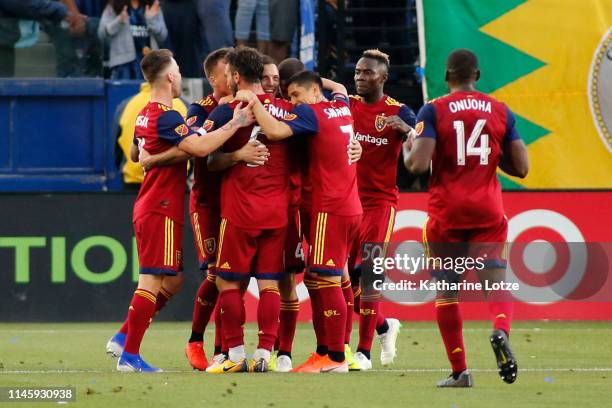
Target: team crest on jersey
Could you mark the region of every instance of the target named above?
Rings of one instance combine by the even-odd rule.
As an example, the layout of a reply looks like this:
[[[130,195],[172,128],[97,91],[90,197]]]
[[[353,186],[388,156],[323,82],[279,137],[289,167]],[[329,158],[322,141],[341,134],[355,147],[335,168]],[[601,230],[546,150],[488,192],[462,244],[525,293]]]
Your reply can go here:
[[[210,120],[206,120],[203,125],[202,127],[207,131],[205,132],[209,132],[213,129],[214,123],[214,121]]]
[[[212,254],[215,252],[216,248],[216,242],[215,238],[209,238],[204,241],[205,249],[208,254]]]
[[[416,136],[420,136],[422,133],[424,129],[424,123],[425,122],[421,121],[416,124],[415,129]]]
[[[191,127],[196,121],[197,120],[197,116],[190,116],[186,121],[187,126]]]
[[[382,132],[385,128],[387,124],[387,117],[383,115],[377,115],[375,119],[375,127],[378,132]]]
[[[187,135],[189,133],[189,129],[186,124],[181,124],[175,128],[175,132],[182,137]]]
[[[296,119],[297,117],[297,115],[292,113],[288,113],[284,116],[283,120],[288,121],[292,121]]]

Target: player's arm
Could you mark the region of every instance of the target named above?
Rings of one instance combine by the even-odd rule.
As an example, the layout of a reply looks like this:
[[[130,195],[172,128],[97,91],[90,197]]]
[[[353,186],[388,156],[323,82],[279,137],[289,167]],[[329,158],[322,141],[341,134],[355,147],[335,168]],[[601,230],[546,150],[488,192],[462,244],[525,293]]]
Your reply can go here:
[[[435,110],[432,104],[425,104],[418,113],[414,136],[410,136],[403,145],[404,159],[404,164],[407,170],[414,174],[420,174],[428,171],[435,150],[437,134],[435,126]]]
[[[184,162],[192,158],[189,154],[180,149],[174,146],[165,151],[155,155],[151,155],[147,150],[141,148],[138,160],[142,166],[147,171],[154,167],[166,166]]]
[[[416,121],[416,117],[413,111],[406,105],[402,105],[399,110],[398,115],[389,116],[386,122],[391,128],[404,135],[404,138],[407,138],[409,134],[413,129],[415,125]]]
[[[503,141],[502,152],[502,156],[499,163],[499,168],[509,175],[521,178],[527,177],[528,171],[528,155],[526,146],[520,137],[515,127],[515,120],[514,116],[510,110],[506,107],[507,113],[507,125],[506,134]]]
[[[205,136],[200,138],[196,134],[192,134],[182,139],[178,144],[178,148],[194,156],[200,157],[204,157],[216,150],[235,133],[238,129],[249,125],[253,123],[254,119],[251,109],[253,105],[251,102],[244,107],[240,103],[234,110],[232,119],[218,129],[208,133],[202,132]]]
[[[214,152],[209,155],[207,165],[209,170],[214,171],[223,171],[232,166],[240,162],[244,162],[253,165],[264,165],[268,160],[270,154],[266,146],[257,140],[250,140],[241,148],[233,152],[226,153],[219,151]]]
[[[348,97],[348,92],[346,88],[343,84],[336,82],[326,78],[322,78],[323,87],[324,89],[329,91],[333,95],[338,94],[343,95]]]

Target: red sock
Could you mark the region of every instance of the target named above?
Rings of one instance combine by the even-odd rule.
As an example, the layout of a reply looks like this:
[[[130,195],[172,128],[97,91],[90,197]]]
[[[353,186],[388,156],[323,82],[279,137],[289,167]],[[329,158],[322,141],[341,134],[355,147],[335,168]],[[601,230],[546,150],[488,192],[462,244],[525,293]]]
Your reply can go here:
[[[317,278],[307,274],[304,279],[304,282],[308,290],[311,302],[312,320],[313,326],[315,333],[317,346],[327,346],[327,342],[325,325],[325,321],[323,317],[323,307]]]
[[[157,314],[160,310],[164,308],[167,302],[172,298],[173,294],[169,292],[163,288],[160,288],[160,290],[156,298],[156,308],[155,313]]]
[[[436,314],[438,326],[446,349],[447,355],[452,367],[452,372],[460,372],[466,369],[466,360],[462,332],[462,320],[457,299],[436,299]]]
[[[127,335],[128,331],[128,321],[127,316],[123,323],[119,331],[119,332]]]
[[[512,297],[508,291],[496,291],[490,293],[488,297],[488,302],[489,310],[493,318],[493,326],[495,330],[500,329],[505,331],[509,336],[510,332],[510,329],[513,316],[514,304],[512,301]]]
[[[345,329],[345,336],[344,340],[345,344],[350,344],[353,322],[352,318],[354,306],[354,294],[351,285],[350,279],[341,281],[341,287],[346,304],[347,312],[346,316]]]
[[[380,307],[380,302],[373,302],[363,301],[360,309],[359,324],[359,338],[358,349],[363,350],[370,351],[371,349],[374,336],[374,332],[377,326]]]
[[[220,292],[219,297],[219,302],[223,331],[223,335],[228,348],[236,347],[244,344],[243,322],[245,318],[244,313],[244,303],[239,289],[230,289]]]
[[[218,291],[216,285],[215,278],[209,274],[200,286],[197,292],[194,307],[192,319],[192,332],[199,333],[204,333],[207,325],[214,310],[218,295]]]
[[[281,300],[280,307],[280,316],[279,333],[277,341],[278,344],[277,349],[282,352],[291,353],[292,349],[292,346],[295,334],[297,321],[299,312],[299,302],[298,298],[293,300],[285,301]]]
[[[125,352],[133,354],[139,354],[139,348],[145,333],[154,315],[156,308],[156,299],[154,294],[146,290],[141,289],[137,289],[134,293],[128,312],[128,332],[124,348]]]
[[[345,345],[345,338],[347,311],[346,303],[339,282],[335,282],[323,278],[319,278],[319,289],[323,311],[322,315],[325,322],[325,330],[327,339],[327,345],[330,353],[344,353]]]
[[[222,330],[222,321],[220,311],[220,307],[217,301],[217,305],[214,312],[215,320],[215,341],[214,345],[215,351],[215,355],[222,351],[226,351],[228,349],[224,345],[224,340]]]
[[[377,329],[381,327],[385,322],[386,319],[384,315],[380,310],[380,305],[379,303],[379,308],[376,317],[376,326],[375,326]]]
[[[353,286],[354,308],[354,313],[358,314],[359,316],[360,312],[360,304],[361,290],[360,286],[355,286],[354,288]]]
[[[279,330],[280,296],[278,288],[273,286],[262,289],[259,293],[259,299],[257,311],[257,315],[259,340],[257,348],[261,349],[272,350]]]

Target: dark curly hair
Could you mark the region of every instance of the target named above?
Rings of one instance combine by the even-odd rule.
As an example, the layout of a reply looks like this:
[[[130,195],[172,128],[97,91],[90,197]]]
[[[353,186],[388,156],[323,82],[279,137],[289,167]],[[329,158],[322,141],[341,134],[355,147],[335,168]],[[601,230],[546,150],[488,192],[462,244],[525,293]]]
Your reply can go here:
[[[225,56],[232,72],[238,72],[244,80],[250,83],[259,83],[263,75],[263,59],[261,54],[255,49],[247,47],[240,47],[231,51]]]

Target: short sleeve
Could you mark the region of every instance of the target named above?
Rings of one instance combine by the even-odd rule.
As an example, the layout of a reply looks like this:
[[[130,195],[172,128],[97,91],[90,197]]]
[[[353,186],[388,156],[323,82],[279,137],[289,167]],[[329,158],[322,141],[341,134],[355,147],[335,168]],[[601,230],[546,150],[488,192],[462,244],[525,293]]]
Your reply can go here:
[[[520,139],[520,135],[518,133],[516,129],[516,120],[514,115],[511,110],[507,107],[505,107],[506,111],[506,132],[504,138],[504,143],[505,143]]]
[[[157,120],[157,131],[159,138],[169,143],[176,145],[180,143],[185,136],[193,133],[189,128],[180,113],[174,110],[169,110],[162,113]]]
[[[208,111],[201,106],[199,103],[194,103],[189,106],[186,117],[187,117],[186,122],[189,127],[198,127],[196,128],[202,127],[209,115]]]
[[[296,106],[293,110],[293,112],[288,114],[282,121],[290,127],[294,135],[312,135],[317,133],[319,128],[318,121],[314,112],[311,107],[306,104],[302,104]]]
[[[406,105],[402,105],[399,110],[398,115],[403,121],[411,127],[414,128],[414,127],[416,123],[416,117],[413,111]]]
[[[213,110],[208,117],[203,123],[203,128],[208,132],[215,130],[221,127],[227,123],[232,119],[233,115],[233,110],[228,104],[224,104],[220,105]]]
[[[416,119],[416,123],[415,127],[416,137],[427,137],[437,139],[436,122],[436,115],[434,105],[430,103],[423,106],[419,111]]]

